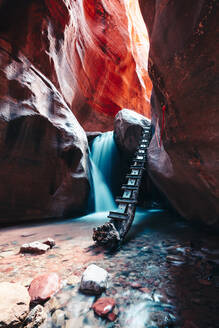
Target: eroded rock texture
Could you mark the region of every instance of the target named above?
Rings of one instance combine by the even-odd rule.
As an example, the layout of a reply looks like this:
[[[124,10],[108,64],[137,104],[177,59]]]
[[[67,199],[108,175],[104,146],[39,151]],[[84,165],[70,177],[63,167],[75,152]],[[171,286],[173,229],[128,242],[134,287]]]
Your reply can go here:
[[[219,53],[216,41],[217,25],[219,18],[217,1],[213,0],[188,1],[140,0],[141,8],[150,35],[149,73],[154,87],[152,99],[152,121],[155,127],[155,132],[149,150],[149,157],[150,173],[153,179],[183,216],[192,219],[201,219],[209,224],[217,222],[219,215],[219,138],[218,85],[216,63]],[[161,107],[164,103],[167,107],[164,113],[164,123],[163,125],[163,115]]]
[[[80,122],[86,130],[94,131],[100,130],[105,131],[113,127],[113,117],[122,107],[133,108],[143,114],[149,115],[149,99],[151,91],[151,83],[148,77],[145,55],[148,51],[148,38],[138,4],[131,1],[85,0],[81,1],[67,0],[54,0],[32,1],[22,0],[18,3],[12,0],[2,0],[0,6],[0,32],[1,42],[0,46],[14,58],[19,58],[23,55],[42,73],[52,81]]]
[[[20,59],[13,57],[10,52],[4,50],[0,51],[1,70],[0,83],[1,81],[0,97],[0,177],[1,182],[0,195],[0,222],[5,222],[36,218],[58,217],[68,214],[74,214],[84,208],[89,188],[87,161],[87,140],[86,135],[59,92],[49,80],[24,57],[20,55]]]
[[[134,107],[138,112],[149,114],[149,99],[151,87],[147,71],[147,63],[142,54],[148,52],[148,41],[146,29],[137,24],[133,25],[133,17],[139,17],[139,7],[130,1],[86,0],[81,1],[67,0],[22,0],[18,2],[13,0],[1,0],[0,5],[0,177],[1,182],[0,195],[0,221],[16,220],[60,216],[67,214],[71,215],[84,208],[89,187],[87,168],[87,141],[85,133],[77,121],[88,131],[104,131],[112,128],[114,115],[123,107]]]

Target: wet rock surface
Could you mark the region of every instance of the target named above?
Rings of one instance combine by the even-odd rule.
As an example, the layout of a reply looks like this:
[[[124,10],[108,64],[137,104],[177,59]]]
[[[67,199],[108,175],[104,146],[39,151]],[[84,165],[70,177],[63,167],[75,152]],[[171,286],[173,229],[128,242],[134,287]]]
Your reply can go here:
[[[38,271],[57,269],[59,276],[67,283],[43,306],[48,318],[41,327],[51,328],[58,323],[62,327],[75,327],[79,328],[90,327],[124,328],[128,327],[135,328],[169,327],[186,328],[190,327],[207,328],[219,328],[218,319],[219,289],[219,249],[217,232],[197,225],[192,225],[188,222],[172,216],[165,212],[156,210],[145,212],[141,219],[137,218],[123,246],[115,253],[104,252],[101,248],[94,247],[91,241],[93,225],[99,225],[100,221],[91,220],[70,222],[26,228],[19,228],[23,235],[35,234],[34,236],[14,238],[19,235],[19,230],[3,230],[0,239],[1,255],[1,264],[0,281],[17,281],[22,278],[24,284]],[[97,316],[92,308],[99,297],[85,295],[80,292],[80,279],[86,267],[91,264],[95,264],[106,270],[110,276],[107,289],[100,297],[114,299],[116,303],[112,320]],[[56,246],[47,253],[41,255],[19,254],[6,253],[18,249],[24,238],[30,239],[44,233],[47,235],[50,230],[50,236],[56,239]],[[8,256],[2,257],[5,252]]]
[[[108,275],[107,271],[96,265],[92,264],[87,267],[87,268],[83,273],[81,280],[80,286],[80,290],[85,293],[97,295],[102,293],[107,287],[107,283]]]
[[[94,310],[94,311],[98,316],[105,317],[110,314],[113,310],[116,304],[115,300],[113,298],[107,297],[104,297],[100,298],[94,303],[92,307]]]

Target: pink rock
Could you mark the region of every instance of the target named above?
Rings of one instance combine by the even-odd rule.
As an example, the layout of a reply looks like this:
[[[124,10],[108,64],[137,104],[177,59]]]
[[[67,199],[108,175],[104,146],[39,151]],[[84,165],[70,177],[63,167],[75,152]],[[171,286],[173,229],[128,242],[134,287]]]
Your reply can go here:
[[[95,313],[99,316],[103,317],[107,316],[110,312],[112,312],[116,304],[114,299],[109,297],[103,297],[101,298],[100,298],[94,303],[92,307]]]
[[[60,279],[57,273],[53,272],[52,273],[48,273],[40,275],[34,278],[30,285],[29,289],[29,293],[31,298],[31,302],[43,302],[47,300],[57,292],[60,288]]]

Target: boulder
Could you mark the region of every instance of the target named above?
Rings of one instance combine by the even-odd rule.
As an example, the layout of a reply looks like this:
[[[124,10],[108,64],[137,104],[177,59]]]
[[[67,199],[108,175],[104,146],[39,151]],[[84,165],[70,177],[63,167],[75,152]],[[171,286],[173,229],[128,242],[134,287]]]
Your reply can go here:
[[[81,279],[80,288],[81,291],[88,294],[92,294],[97,295],[102,293],[107,287],[107,283],[108,275],[107,271],[93,264],[90,264],[84,272]]]
[[[29,311],[30,297],[26,288],[16,283],[1,282],[0,285],[0,327],[5,328],[9,327],[11,328],[15,327],[16,328],[21,326]]]
[[[140,0],[142,12],[149,34],[150,41],[149,64],[149,72],[153,85],[153,93],[151,101],[152,111],[152,121],[155,131],[149,150],[148,159],[150,176],[158,187],[164,192],[171,203],[183,217],[193,220],[201,220],[208,224],[217,224],[219,219],[219,129],[218,92],[219,94],[217,65],[219,54],[219,49],[216,41],[218,32],[216,28],[219,18],[218,4],[215,0],[192,2],[188,1]]]
[[[28,291],[31,298],[31,302],[36,303],[42,303],[46,301],[52,296],[59,290],[61,286],[61,282],[59,277],[57,273],[53,272],[49,273],[48,273],[36,276],[32,281],[29,287]]]
[[[148,126],[150,124],[150,120],[144,116],[135,112],[134,110],[127,109],[123,109],[115,116],[114,125],[114,132],[115,140],[120,150],[125,154],[132,156],[135,152],[139,144],[139,140],[141,136],[144,127]]]
[[[17,60],[12,57],[6,52],[0,52],[1,64],[0,82],[1,86],[0,95],[0,125],[1,129],[0,142],[0,176],[1,182],[4,187],[0,189],[0,222],[4,222],[53,217],[61,217],[67,215],[74,215],[85,208],[89,190],[88,169],[88,145],[86,135],[59,92],[47,78],[28,61],[24,58]]]

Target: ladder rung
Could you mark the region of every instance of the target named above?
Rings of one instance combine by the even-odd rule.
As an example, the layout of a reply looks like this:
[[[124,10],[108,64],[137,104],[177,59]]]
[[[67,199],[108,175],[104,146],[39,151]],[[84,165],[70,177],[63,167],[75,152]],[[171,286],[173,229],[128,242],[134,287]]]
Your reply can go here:
[[[136,151],[135,156],[139,156],[143,157],[143,159],[147,157],[147,154],[145,153],[141,153],[137,152]]]
[[[121,203],[132,204],[136,204],[137,202],[137,200],[133,199],[129,199],[125,198],[127,199],[120,198],[116,198],[116,203]]]
[[[143,144],[147,144],[145,145],[149,144],[149,140],[147,139],[142,139],[140,143],[139,144],[139,145]]]
[[[126,220],[128,218],[128,214],[126,213],[122,213],[114,212],[110,211],[108,217],[108,218],[115,219]]]
[[[131,178],[134,179],[141,179],[142,175],[143,174],[138,175],[134,175],[128,174],[126,176],[127,179]]]
[[[142,165],[143,166],[139,165],[131,165],[130,168],[133,169],[141,169],[145,170],[144,166]],[[143,162],[142,164],[144,164]]]
[[[147,159],[148,158],[142,159],[144,160],[140,159],[135,159],[134,157],[133,162],[145,163]]]
[[[122,185],[121,189],[123,190],[127,190],[125,189],[130,190],[138,190],[139,188],[139,186],[132,186],[127,184],[123,184],[125,185]]]

